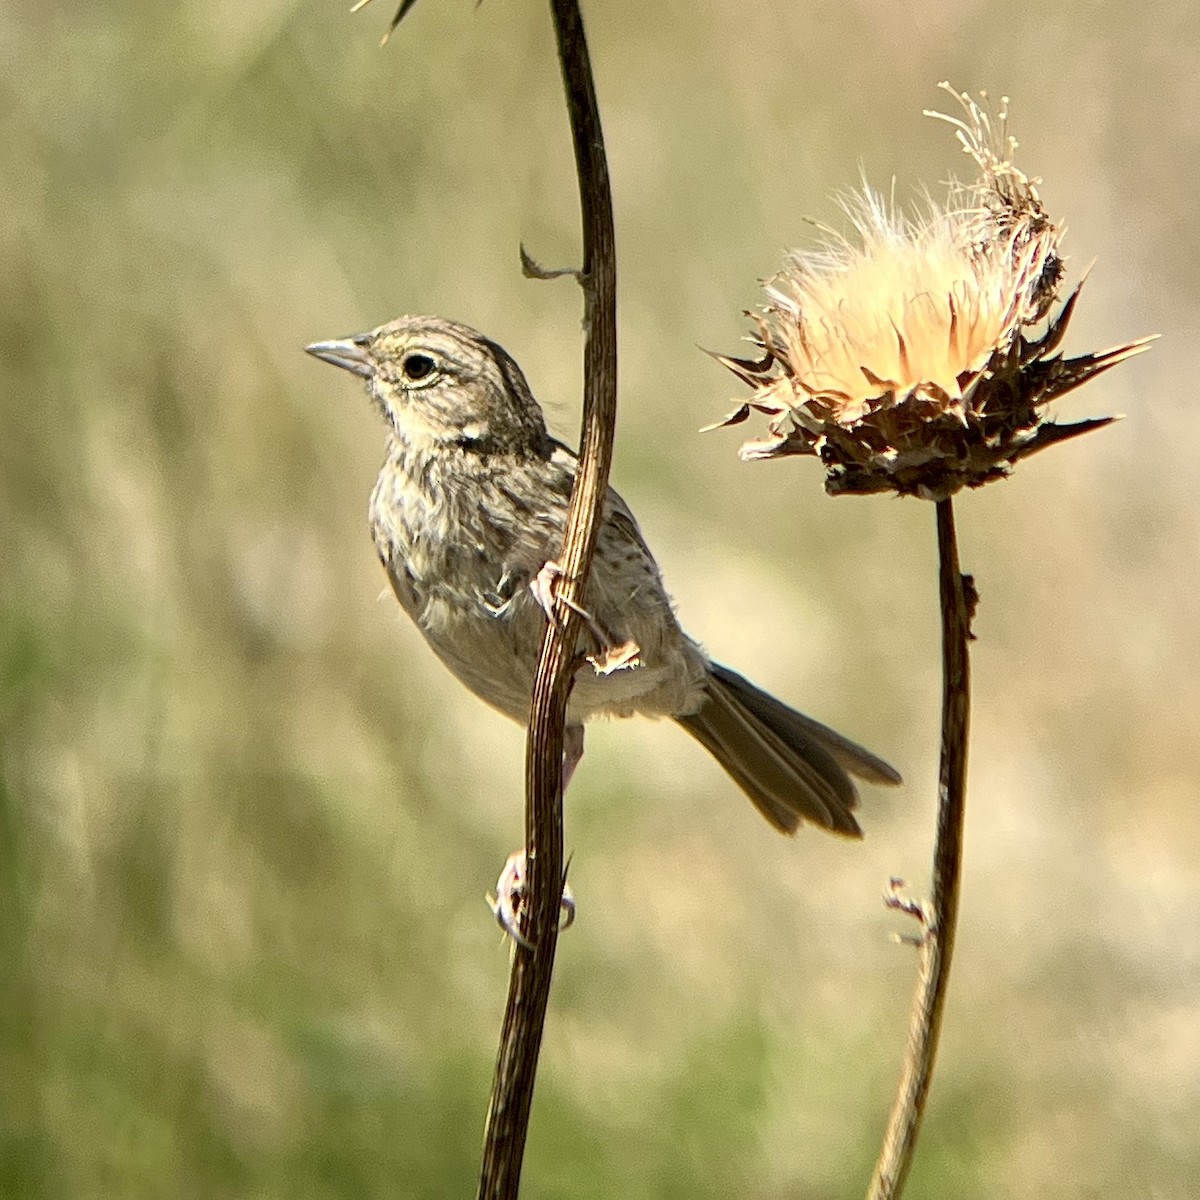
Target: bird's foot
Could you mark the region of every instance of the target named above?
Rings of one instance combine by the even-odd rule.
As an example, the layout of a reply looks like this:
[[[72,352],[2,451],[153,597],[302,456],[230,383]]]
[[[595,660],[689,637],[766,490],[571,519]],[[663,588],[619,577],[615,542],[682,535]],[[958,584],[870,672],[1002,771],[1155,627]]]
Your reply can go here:
[[[550,621],[557,622],[554,600],[559,599],[580,616],[594,639],[597,650],[584,656],[598,674],[607,675],[615,671],[640,666],[640,646],[632,640],[619,641],[584,608],[567,597],[555,593],[554,585],[564,573],[559,563],[548,560],[529,584],[530,590]]]
[[[519,850],[509,856],[497,881],[495,897],[489,896],[488,902],[501,928],[518,944],[527,950],[532,950],[532,945],[520,930],[520,920],[527,893],[527,858],[525,850]],[[560,931],[565,931],[573,924],[576,912],[576,904],[572,893],[564,878],[560,902],[561,916]]]
[[[560,598],[566,606],[579,615],[595,636],[602,637],[604,632],[589,612],[580,605],[565,596],[556,593],[554,585],[565,575],[560,564],[554,561],[547,561],[529,583],[530,590],[550,622],[557,623],[558,619],[555,607],[555,600]]]

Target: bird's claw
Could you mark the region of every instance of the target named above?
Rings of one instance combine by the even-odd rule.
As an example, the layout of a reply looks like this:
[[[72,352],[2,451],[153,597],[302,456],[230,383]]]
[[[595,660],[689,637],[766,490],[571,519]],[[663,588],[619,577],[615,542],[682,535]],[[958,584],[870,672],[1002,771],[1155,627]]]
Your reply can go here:
[[[576,612],[587,622],[592,622],[591,616],[578,604],[564,596],[556,594],[554,585],[565,574],[560,564],[554,561],[546,561],[529,583],[530,591],[550,622],[557,625],[558,619],[555,604],[556,599],[561,599],[566,606]]]
[[[530,582],[529,589],[552,624],[558,623],[554,600],[560,600],[581,618],[599,648],[597,653],[583,655],[599,675],[608,675],[615,671],[640,665],[640,646],[633,640],[619,641],[583,607],[554,589],[554,585],[565,572],[557,562],[547,561]]]
[[[526,895],[526,851],[520,850],[510,855],[501,872],[496,885],[496,896],[488,896],[488,902],[499,925],[517,944],[527,950],[532,950],[533,946],[520,930],[520,918]],[[575,922],[576,904],[572,893],[564,878],[560,904],[561,913],[560,932],[569,928]]]

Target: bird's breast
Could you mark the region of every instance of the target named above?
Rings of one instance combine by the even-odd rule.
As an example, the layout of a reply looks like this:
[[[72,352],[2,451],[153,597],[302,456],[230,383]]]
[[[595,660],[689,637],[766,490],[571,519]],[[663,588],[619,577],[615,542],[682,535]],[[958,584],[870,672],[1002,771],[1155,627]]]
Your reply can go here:
[[[570,477],[541,479],[530,463],[492,474],[449,474],[440,463],[418,469],[393,457],[382,470],[371,498],[370,519],[377,550],[399,601],[442,661],[478,696],[519,721],[527,720],[532,681],[545,628],[545,615],[529,586],[543,566],[559,553]],[[571,707],[582,718],[592,715],[673,714],[697,707],[707,665],[701,650],[678,628],[655,564],[621,501],[613,494],[599,538],[584,604],[589,614],[579,645],[600,667],[583,666],[577,676]],[[607,649],[636,645],[637,665],[602,671]]]

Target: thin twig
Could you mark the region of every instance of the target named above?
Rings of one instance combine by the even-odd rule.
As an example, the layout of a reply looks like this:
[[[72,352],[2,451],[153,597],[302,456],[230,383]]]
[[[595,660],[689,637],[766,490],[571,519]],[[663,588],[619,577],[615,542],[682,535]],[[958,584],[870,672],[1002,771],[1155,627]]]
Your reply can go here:
[[[938,810],[931,899],[928,905],[917,906],[915,914],[922,923],[919,972],[913,1001],[908,1047],[896,1096],[868,1194],[869,1200],[893,1200],[901,1194],[915,1151],[935,1061],[953,951],[960,889],[970,702],[968,642],[976,597],[972,581],[960,573],[951,499],[938,500],[936,510],[939,554],[943,676],[942,728]]]
[[[557,619],[548,623],[534,686],[526,760],[527,901],[523,907],[522,932],[528,946],[516,945],[488,1117],[478,1195],[483,1200],[517,1197],[535,1078],[554,961],[563,884],[563,832],[561,774],[565,709],[572,679],[580,608],[599,525],[612,454],[616,409],[615,243],[611,197],[600,119],[581,14],[576,0],[550,0],[573,137],[582,208],[583,262],[579,278],[585,296],[584,409],[579,466],[571,499],[557,586]]]

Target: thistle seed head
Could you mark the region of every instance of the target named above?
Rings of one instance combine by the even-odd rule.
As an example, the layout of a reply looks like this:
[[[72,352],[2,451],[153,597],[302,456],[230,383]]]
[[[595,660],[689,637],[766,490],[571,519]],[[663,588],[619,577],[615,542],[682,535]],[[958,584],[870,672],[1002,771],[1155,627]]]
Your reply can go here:
[[[853,230],[848,238],[826,230],[823,246],[790,254],[781,273],[766,283],[766,305],[754,314],[756,358],[715,357],[755,390],[722,424],[741,423],[755,410],[770,416],[768,436],[745,443],[740,455],[747,460],[797,454],[818,455],[826,467],[826,489],[835,494],[889,491],[938,499],[1005,475],[1019,459],[1045,446],[1109,422],[1112,417],[1059,426],[1045,420],[1046,404],[1146,346],[1148,338],[1097,354],[1065,359],[1056,353],[1078,299],[1078,287],[1055,312],[1064,270],[1058,247],[1062,231],[1048,218],[1033,180],[1013,165],[1016,142],[1007,132],[1007,100],[1003,98],[995,120],[979,103],[942,85],[962,106],[962,118],[928,113],[953,125],[978,174],[973,184],[951,183],[944,202],[926,197],[911,214],[866,185],[840,202]]]

